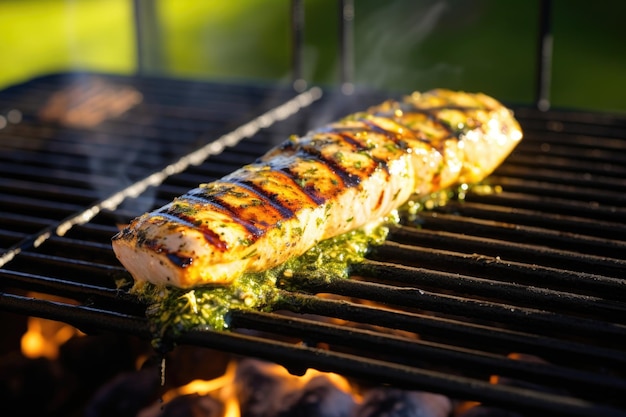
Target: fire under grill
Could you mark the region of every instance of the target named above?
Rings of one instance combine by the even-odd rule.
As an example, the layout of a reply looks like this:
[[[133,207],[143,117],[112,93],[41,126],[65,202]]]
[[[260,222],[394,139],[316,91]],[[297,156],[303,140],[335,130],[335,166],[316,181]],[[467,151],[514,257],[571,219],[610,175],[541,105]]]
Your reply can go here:
[[[350,280],[302,284],[299,291],[283,291],[281,304],[272,313],[232,310],[229,332],[198,330],[187,332],[177,342],[278,362],[297,375],[311,367],[381,384],[440,393],[534,415],[626,416],[626,352],[623,347],[626,334],[626,238],[626,119],[603,113],[514,108],[525,132],[525,140],[481,188],[468,192],[465,198],[419,213],[416,220],[393,231],[386,244],[373,249],[365,262],[354,266]],[[143,304],[115,283],[129,276],[114,257],[109,238],[130,218],[167,202],[200,183],[216,179],[249,162],[286,137],[384,99],[378,92],[356,92],[350,96],[314,89],[299,94],[275,88],[88,74],[41,77],[0,93],[0,112],[5,122],[0,132],[0,310],[63,321],[90,333],[115,332],[151,338]],[[49,301],[47,296],[60,296],[74,301]],[[508,383],[489,382],[495,375]]]

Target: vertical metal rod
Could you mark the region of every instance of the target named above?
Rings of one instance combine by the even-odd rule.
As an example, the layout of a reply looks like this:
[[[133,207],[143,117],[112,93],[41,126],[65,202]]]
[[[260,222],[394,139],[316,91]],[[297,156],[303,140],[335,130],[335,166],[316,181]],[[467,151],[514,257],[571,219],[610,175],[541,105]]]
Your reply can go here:
[[[303,62],[304,18],[304,11],[303,0],[291,0],[291,19],[292,41],[292,82],[293,87],[297,92],[301,92],[305,90],[307,86],[307,83],[303,77]]]
[[[535,103],[537,108],[542,111],[547,111],[550,107],[550,95],[552,71],[553,47],[552,20],[551,22],[552,6],[552,0],[540,0],[539,23],[539,30],[537,54],[536,85]]]
[[[163,70],[164,66],[163,47],[162,39],[163,39],[162,29],[158,12],[159,2],[152,0],[132,0],[136,50],[136,69],[135,73],[138,75],[145,75],[150,72]]]
[[[142,16],[141,7],[141,0],[132,0],[132,9],[134,24],[135,46],[136,68],[135,72],[139,75],[143,74],[145,69],[144,56],[143,45],[144,47],[143,36],[143,26],[141,16]]]
[[[340,46],[339,50],[341,91],[345,94],[351,94],[354,89],[353,79],[354,77],[354,43],[353,24],[355,11],[353,0],[341,0],[339,3],[340,11],[339,28]]]

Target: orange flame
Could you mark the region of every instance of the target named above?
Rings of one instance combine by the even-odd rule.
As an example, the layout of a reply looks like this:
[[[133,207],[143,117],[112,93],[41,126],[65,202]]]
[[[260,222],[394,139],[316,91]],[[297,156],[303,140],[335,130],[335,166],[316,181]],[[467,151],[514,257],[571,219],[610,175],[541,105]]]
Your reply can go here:
[[[60,346],[75,336],[85,335],[74,327],[65,323],[55,321],[36,317],[29,317],[27,323],[27,330],[22,336],[20,343],[21,345],[21,351],[24,356],[32,359],[44,357],[50,359],[57,359]],[[39,298],[53,299],[50,295],[36,295]],[[63,302],[73,302],[64,298]],[[54,300],[60,300],[60,298],[54,298]],[[32,292],[30,296],[35,296]]]
[[[209,380],[196,379],[182,386],[170,389],[163,394],[159,401],[144,409],[138,413],[138,417],[147,417],[159,415],[164,406],[176,398],[181,396],[193,394],[202,395],[211,395],[220,400],[224,405],[223,417],[240,417],[240,409],[236,397],[233,384],[235,378],[237,363],[233,359],[227,366],[226,370],[222,376]]]
[[[182,386],[170,389],[164,393],[159,401],[141,412],[138,417],[152,416],[159,409],[176,398],[181,396],[195,394],[202,396],[210,395],[224,403],[224,417],[241,417],[241,411],[236,391],[238,382],[236,377],[239,360],[234,359],[229,362],[223,375],[209,380],[196,379]],[[361,400],[347,379],[338,374],[323,372],[312,369],[308,369],[302,376],[296,376],[280,365],[259,361],[255,364],[263,374],[280,378],[286,385],[288,390],[294,392],[305,387],[308,382],[317,377],[324,377],[339,389],[352,394],[357,401]]]
[[[240,417],[240,412],[234,391],[233,384],[235,378],[237,361],[230,361],[225,372],[222,376],[209,380],[196,379],[183,386],[169,390],[162,397],[163,402],[167,403],[178,396],[191,394],[206,395],[213,393],[225,404],[225,410],[224,417]]]
[[[71,338],[82,334],[79,330],[69,325],[36,317],[28,317],[27,330],[21,338],[21,350],[24,355],[29,358],[35,358],[44,357],[50,359],[57,359],[60,346]]]

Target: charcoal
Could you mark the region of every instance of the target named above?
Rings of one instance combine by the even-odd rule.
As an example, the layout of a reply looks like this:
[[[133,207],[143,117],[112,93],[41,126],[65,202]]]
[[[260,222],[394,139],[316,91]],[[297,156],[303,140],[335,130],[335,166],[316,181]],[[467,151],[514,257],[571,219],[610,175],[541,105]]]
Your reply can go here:
[[[175,398],[164,406],[162,412],[157,415],[160,417],[221,417],[224,412],[224,405],[217,399],[210,396],[194,394],[180,396]],[[142,415],[142,417],[148,417],[143,415]]]
[[[321,375],[310,380],[303,389],[296,390],[285,398],[283,402],[289,405],[277,413],[277,417],[314,417],[318,416],[331,417],[349,417],[355,405],[355,401],[353,395],[338,388],[327,378]]]
[[[59,360],[63,367],[74,373],[79,377],[84,388],[93,387],[99,387],[120,373],[132,371],[136,368],[136,362],[139,355],[148,351],[149,346],[125,335],[108,334],[92,335],[81,337],[75,337],[69,340],[60,347],[59,354]]]
[[[4,410],[12,410],[11,416],[36,416],[40,415],[53,416],[62,416],[72,404],[72,394],[76,386],[76,380],[59,366],[58,362],[44,358],[29,359],[18,352],[13,352],[2,357],[0,361],[0,403]]]
[[[416,391],[409,391],[384,387],[370,389],[364,396],[363,401],[355,411],[354,417],[446,417],[450,414],[452,407],[451,401],[446,397],[442,395]]]
[[[0,323],[2,323],[2,329],[3,335],[0,339],[0,356],[16,351],[20,350],[20,340],[27,328],[27,317],[21,315],[8,312],[0,311]]]
[[[513,411],[509,411],[504,409],[479,405],[471,408],[459,415],[458,417],[523,417],[523,415]]]
[[[104,385],[99,389],[85,408],[84,417],[107,417],[111,416],[120,417],[135,417],[139,411],[148,405],[158,400],[160,393],[160,376],[157,368],[147,368],[139,371],[121,373]]]
[[[284,376],[276,375],[266,372],[265,369],[266,363],[258,360],[250,359],[244,359],[239,362],[236,373],[235,382],[237,389],[236,395],[240,406],[242,417],[275,417],[275,413],[280,407],[282,399],[288,392],[288,381]]]
[[[571,393],[556,384],[545,384],[527,381],[519,378],[511,377],[498,376],[495,380],[499,384],[514,387],[532,390],[539,392],[563,395],[570,395]],[[507,356],[511,359],[529,363],[529,365],[534,364],[550,366],[550,363],[536,356],[522,353],[512,353]]]
[[[223,375],[230,359],[230,355],[226,353],[206,348],[191,346],[185,346],[181,345],[176,347],[166,355],[165,370],[165,383],[166,387],[171,388],[184,385],[195,379],[209,380]]]

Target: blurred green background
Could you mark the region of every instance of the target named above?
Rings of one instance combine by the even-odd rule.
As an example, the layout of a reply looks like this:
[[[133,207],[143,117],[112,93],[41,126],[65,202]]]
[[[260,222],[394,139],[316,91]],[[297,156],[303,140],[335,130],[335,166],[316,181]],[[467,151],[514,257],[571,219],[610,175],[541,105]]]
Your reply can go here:
[[[532,103],[534,95],[538,0],[355,0],[355,84],[397,93],[440,87],[484,92],[511,103]],[[189,0],[140,0],[147,16],[142,46],[146,74],[203,80],[265,83],[270,82],[291,82],[290,0],[247,0],[227,1]],[[128,74],[136,73],[137,65],[132,0],[0,0],[0,89],[39,75],[72,70],[82,70]],[[554,54],[551,96],[554,107],[626,112],[626,3],[622,0],[553,0]],[[338,82],[338,0],[305,0],[304,76],[311,84],[333,84]]]

